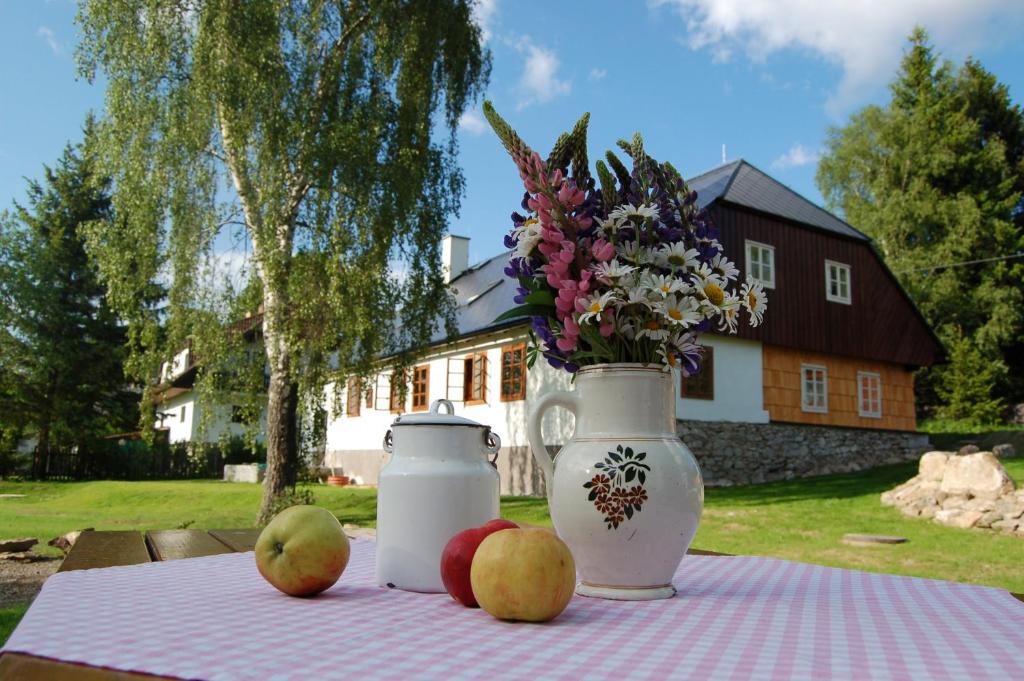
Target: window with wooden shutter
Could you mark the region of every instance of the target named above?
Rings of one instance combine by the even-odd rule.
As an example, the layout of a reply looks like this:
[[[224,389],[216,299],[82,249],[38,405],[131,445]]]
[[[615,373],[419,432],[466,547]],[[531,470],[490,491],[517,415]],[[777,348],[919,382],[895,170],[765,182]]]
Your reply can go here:
[[[710,400],[714,400],[714,348],[710,346],[704,346],[700,370],[698,374],[690,377],[682,376],[680,386],[680,395],[685,398]]]
[[[346,392],[346,415],[350,417],[357,417],[360,415],[361,387],[361,381],[356,377],[347,379]]]
[[[412,411],[424,411],[428,408],[429,402],[429,365],[421,365],[414,368],[413,372],[412,393]]]
[[[464,374],[463,401],[467,404],[478,404],[486,402],[486,353],[477,353],[464,358]]]
[[[401,392],[405,382],[405,376],[403,372],[395,372],[391,374],[390,381],[389,404],[389,410],[394,413],[398,413],[404,411],[404,400]]]
[[[515,401],[525,399],[526,391],[526,343],[521,343],[503,347],[501,351],[501,386],[500,397],[501,401]]]

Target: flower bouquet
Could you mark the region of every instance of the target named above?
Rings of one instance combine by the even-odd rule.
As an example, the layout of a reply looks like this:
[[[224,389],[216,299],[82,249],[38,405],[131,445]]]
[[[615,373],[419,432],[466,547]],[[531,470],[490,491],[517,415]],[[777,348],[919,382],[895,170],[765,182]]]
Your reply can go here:
[[[517,305],[497,319],[531,316],[534,334],[529,353],[530,365],[542,354],[551,365],[574,373],[583,365],[628,362],[679,368],[686,377],[698,373],[702,359],[698,336],[712,327],[735,334],[741,307],[754,327],[761,323],[767,300],[761,284],[749,278],[736,290],[737,267],[726,257],[707,212],[697,206],[697,195],[669,162],[659,163],[645,153],[640,133],[618,145],[633,163],[630,170],[611,150],[596,164],[597,180],[589,173],[586,145],[588,113],[582,117],[571,132],[561,135],[546,162],[485,101],[484,114],[518,167],[526,191],[522,203],[523,212],[512,213],[513,227],[504,244],[513,251],[505,274],[518,280]]]

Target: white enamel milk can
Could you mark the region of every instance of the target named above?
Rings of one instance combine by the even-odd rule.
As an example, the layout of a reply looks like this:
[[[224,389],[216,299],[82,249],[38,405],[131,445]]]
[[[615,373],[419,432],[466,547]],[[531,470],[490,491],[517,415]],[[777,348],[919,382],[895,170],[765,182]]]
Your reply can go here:
[[[376,573],[379,585],[420,592],[445,592],[440,572],[441,553],[448,540],[460,531],[481,525],[499,516],[499,475],[493,463],[500,448],[500,439],[489,427],[455,415],[452,403],[447,400],[435,400],[428,413],[405,414],[396,418],[384,439],[384,450],[392,455],[381,471],[378,486]]]

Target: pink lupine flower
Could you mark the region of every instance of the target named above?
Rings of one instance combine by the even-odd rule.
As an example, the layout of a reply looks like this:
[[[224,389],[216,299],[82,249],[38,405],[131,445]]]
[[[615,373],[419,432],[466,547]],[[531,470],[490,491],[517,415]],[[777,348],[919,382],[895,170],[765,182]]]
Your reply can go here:
[[[606,262],[612,259],[615,254],[614,246],[609,242],[603,239],[599,239],[594,242],[591,250],[592,250],[595,259],[601,262]]]
[[[599,325],[599,332],[602,337],[607,338],[611,336],[615,331],[614,312],[612,309],[605,309],[602,316],[602,320]]]

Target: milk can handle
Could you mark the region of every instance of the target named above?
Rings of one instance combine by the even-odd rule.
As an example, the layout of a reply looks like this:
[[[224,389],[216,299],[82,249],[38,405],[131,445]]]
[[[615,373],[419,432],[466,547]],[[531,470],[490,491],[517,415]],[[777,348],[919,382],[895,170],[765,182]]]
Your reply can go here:
[[[494,456],[490,460],[491,464],[496,466],[496,461],[498,457],[501,446],[501,441],[499,436],[488,428],[485,432],[485,449]]]
[[[390,428],[386,433],[383,440],[383,448],[385,452],[389,453],[393,453],[393,434]]]
[[[431,404],[430,413],[435,415],[439,413],[440,407],[444,406],[448,415],[454,415],[454,407],[451,401],[444,399],[437,399]]]

